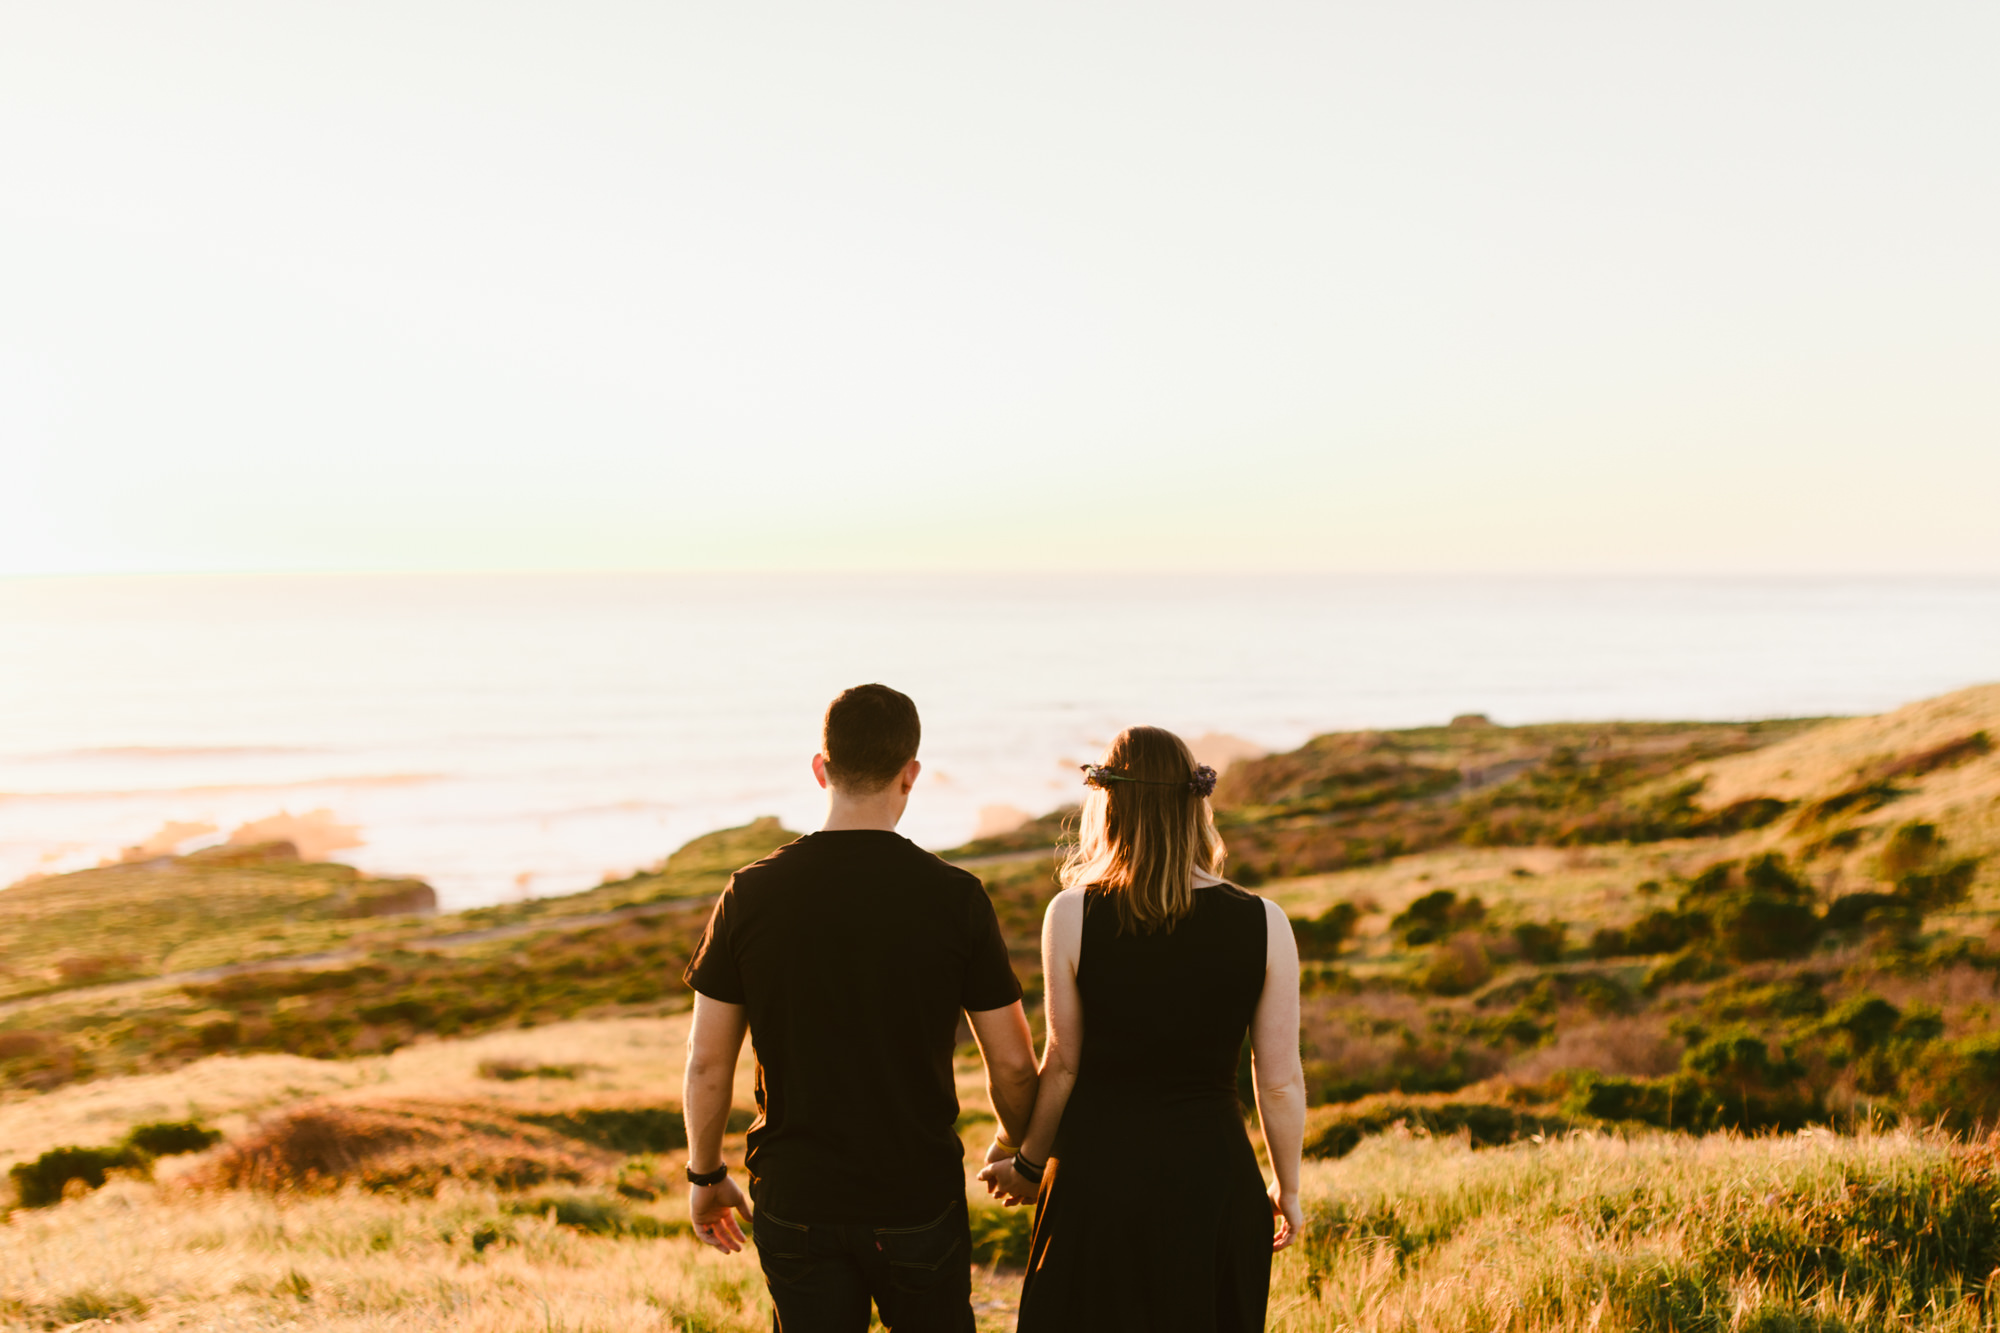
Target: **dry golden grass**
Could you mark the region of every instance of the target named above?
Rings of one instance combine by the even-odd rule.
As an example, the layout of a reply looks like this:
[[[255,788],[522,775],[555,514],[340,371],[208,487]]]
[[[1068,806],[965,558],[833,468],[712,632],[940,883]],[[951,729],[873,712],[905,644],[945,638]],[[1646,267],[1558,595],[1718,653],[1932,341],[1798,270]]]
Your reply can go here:
[[[435,1194],[448,1182],[483,1184],[514,1191],[552,1183],[575,1185],[606,1180],[617,1165],[617,1155],[591,1149],[549,1129],[477,1105],[449,1102],[375,1102],[364,1104],[324,1102],[295,1107],[268,1118],[252,1132],[221,1147],[186,1183],[209,1189],[255,1189],[273,1194],[339,1189],[352,1182],[376,1193]]]
[[[201,1195],[125,1181],[49,1210],[19,1214],[0,1233],[0,1319],[12,1327],[55,1328],[97,1317],[133,1329],[463,1330],[467,1333],[567,1333],[643,1329],[747,1333],[770,1328],[769,1308],[754,1254],[725,1257],[683,1238],[613,1238],[583,1234],[543,1217],[510,1214],[502,1194],[457,1190],[434,1199],[394,1199],[359,1193],[279,1198],[241,1192]],[[1011,1277],[981,1273],[982,1332],[1011,1328]]]
[[[415,1119],[426,1133],[457,1105],[530,1115],[584,1102],[677,1103],[688,1016],[578,1022],[418,1045],[388,1056],[339,1063],[270,1056],[210,1058],[168,1074],[106,1080],[0,1105],[0,1141],[9,1162],[64,1143],[110,1141],[140,1120],[194,1115],[228,1129],[237,1146],[158,1162],[153,1182],[128,1177],[48,1210],[17,1210],[0,1230],[0,1325],[41,1329],[101,1316],[132,1328],[580,1330],[642,1328],[729,1331],[768,1328],[770,1317],[754,1253],[725,1259],[679,1236],[593,1235],[520,1210],[572,1187],[555,1180],[523,1194],[496,1190],[460,1171],[440,1181],[430,1144],[407,1153],[422,1179],[372,1181],[379,1189],[228,1190],[228,1165],[304,1103],[399,1134]],[[981,1269],[976,1288],[982,1331],[1011,1328],[1017,1276]],[[984,1096],[977,1059],[958,1061],[969,1143],[984,1147]],[[682,1212],[677,1185],[653,1203],[625,1203],[671,1230]],[[570,1066],[575,1077],[501,1079],[480,1073],[496,1066]],[[606,1187],[614,1162],[590,1161],[586,1193],[617,1203]],[[644,1159],[655,1184],[678,1177],[681,1153]],[[438,1134],[447,1156],[508,1145]],[[746,1047],[735,1104],[748,1107],[754,1062]],[[731,1135],[724,1155],[740,1165],[742,1138]]]
[[[1708,778],[1703,801],[1712,807],[1759,794],[1805,802],[1820,800],[1884,774],[1901,795],[1865,821],[1876,826],[1923,819],[1937,824],[1957,854],[1988,857],[1973,891],[1973,906],[1989,910],[2000,905],[2000,685],[1986,685],[1927,700],[1881,715],[1829,723],[1760,751],[1728,758],[1690,770],[1687,776]],[[1898,763],[1985,732],[1991,749],[1922,774],[1895,773]],[[1789,842],[1804,842],[1812,833],[1784,821],[1771,831],[1793,830]],[[1866,843],[1849,862],[1863,862],[1878,849]]]
[[[1796,801],[1831,794],[1877,765],[1931,749],[1984,729],[2000,750],[2000,684],[1978,686],[1916,703],[1887,713],[1826,723],[1761,750],[1717,760],[1689,770],[1689,776],[1709,778],[1703,803],[1712,807],[1763,794]],[[2000,753],[1920,779],[1924,788],[1979,789],[1990,798],[2000,796]]]
[[[1638,1330],[1642,1333],[1828,1333],[1848,1329],[1990,1329],[1985,1295],[1995,1244],[1993,1152],[1918,1133],[1841,1138],[1818,1132],[1772,1139],[1581,1136],[1475,1152],[1459,1141],[1393,1133],[1367,1141],[1349,1158],[1307,1165],[1308,1239],[1275,1261],[1270,1326],[1274,1333],[1328,1333],[1351,1329],[1444,1333]],[[725,1258],[678,1237],[595,1236],[510,1207],[510,1196],[454,1185],[433,1198],[207,1193],[119,1180],[96,1194],[15,1218],[0,1231],[0,1316],[16,1327],[54,1328],[96,1316],[135,1329],[456,1329],[511,1333],[645,1329],[738,1333],[770,1326],[754,1254]],[[1019,1274],[979,1270],[974,1287],[983,1332],[1011,1328]]]
[[[651,1098],[678,1105],[688,1020],[686,1013],[661,1017],[570,1022],[462,1039],[419,1043],[386,1056],[334,1062],[275,1055],[213,1056],[169,1073],[112,1078],[0,1102],[0,1169],[62,1144],[111,1142],[136,1123],[168,1119],[203,1119],[238,1137],[269,1112],[308,1101],[363,1102],[403,1098],[483,1103],[518,1112],[552,1109],[583,1100],[607,1102]],[[576,1078],[505,1080],[481,1076],[480,1066],[495,1061],[576,1066]],[[739,1108],[751,1105],[754,1060],[746,1043],[734,1097]]]

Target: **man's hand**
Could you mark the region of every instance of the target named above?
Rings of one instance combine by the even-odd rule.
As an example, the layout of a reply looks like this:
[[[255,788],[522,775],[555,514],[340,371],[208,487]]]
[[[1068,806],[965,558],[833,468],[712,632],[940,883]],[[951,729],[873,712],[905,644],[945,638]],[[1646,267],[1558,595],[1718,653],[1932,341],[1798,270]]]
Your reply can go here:
[[[1016,1151],[1015,1147],[1006,1145],[1001,1137],[997,1135],[987,1151],[983,1159],[983,1164],[990,1164],[1011,1159]]]
[[[1005,1206],[1010,1207],[1037,1202],[1041,1187],[1040,1183],[1030,1183],[1015,1170],[1011,1154],[1002,1160],[989,1162],[978,1174],[978,1178],[986,1184],[990,1195],[1001,1198]]]
[[[690,1185],[689,1209],[695,1235],[702,1243],[729,1254],[740,1252],[746,1244],[745,1234],[737,1219],[739,1215],[748,1222],[752,1210],[734,1179],[726,1178],[714,1186]]]

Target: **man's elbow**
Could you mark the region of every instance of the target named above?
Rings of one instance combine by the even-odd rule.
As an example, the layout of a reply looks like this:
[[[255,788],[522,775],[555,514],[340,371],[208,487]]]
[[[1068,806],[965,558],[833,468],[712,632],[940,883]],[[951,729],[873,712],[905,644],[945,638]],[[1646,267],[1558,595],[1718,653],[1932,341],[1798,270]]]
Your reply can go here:
[[[1039,1074],[1032,1053],[1022,1056],[1014,1056],[998,1061],[991,1071],[994,1081],[1000,1085],[1015,1089],[1033,1089],[1039,1081]]]
[[[686,1065],[684,1079],[689,1087],[707,1087],[721,1082],[733,1080],[734,1069],[733,1062],[726,1064],[719,1060],[691,1055]]]

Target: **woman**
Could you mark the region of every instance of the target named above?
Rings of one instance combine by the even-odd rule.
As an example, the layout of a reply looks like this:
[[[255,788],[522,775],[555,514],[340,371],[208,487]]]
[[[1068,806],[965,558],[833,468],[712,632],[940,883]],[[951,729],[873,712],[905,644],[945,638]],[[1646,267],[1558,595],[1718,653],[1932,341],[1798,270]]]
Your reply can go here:
[[[1079,843],[1061,869],[1064,886],[1044,917],[1043,948],[1047,1027],[1038,1098],[1024,1143],[998,1141],[980,1178],[1011,1203],[1039,1199],[1018,1325],[1020,1332],[1131,1330],[1135,1333],[1249,1333],[1263,1329],[1272,1252],[1290,1245],[1300,1233],[1299,1172],[1305,1084],[1298,1055],[1298,961],[1289,923],[1280,909],[1219,879],[1224,853],[1207,800],[1216,778],[1172,732],[1141,726],[1122,733],[1087,774]],[[1246,1029],[1251,1037],[1260,1120],[1276,1180],[1267,1191],[1237,1103],[1236,1071]]]

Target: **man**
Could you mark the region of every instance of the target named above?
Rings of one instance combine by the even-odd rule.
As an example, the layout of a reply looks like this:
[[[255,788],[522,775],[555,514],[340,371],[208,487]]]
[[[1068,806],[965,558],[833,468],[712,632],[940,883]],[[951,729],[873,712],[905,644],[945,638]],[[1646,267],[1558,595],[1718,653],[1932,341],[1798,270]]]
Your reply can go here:
[[[782,1333],[864,1333],[872,1300],[891,1333],[971,1333],[970,1246],[953,1059],[961,1011],[970,1019],[1002,1130],[988,1159],[1008,1155],[1026,1132],[1038,1080],[1029,1029],[993,908],[976,876],[948,865],[894,832],[918,775],[919,718],[910,698],[872,683],[847,690],[830,704],[812,771],[830,798],[825,826],[734,874],[685,975],[696,996],[684,1092],[691,1216],[698,1239],[730,1254],[742,1249],[747,1202],[722,1165],[721,1147],[737,1057],[747,1028],[756,1053],[758,1119],[749,1131],[747,1157],[755,1241]]]

